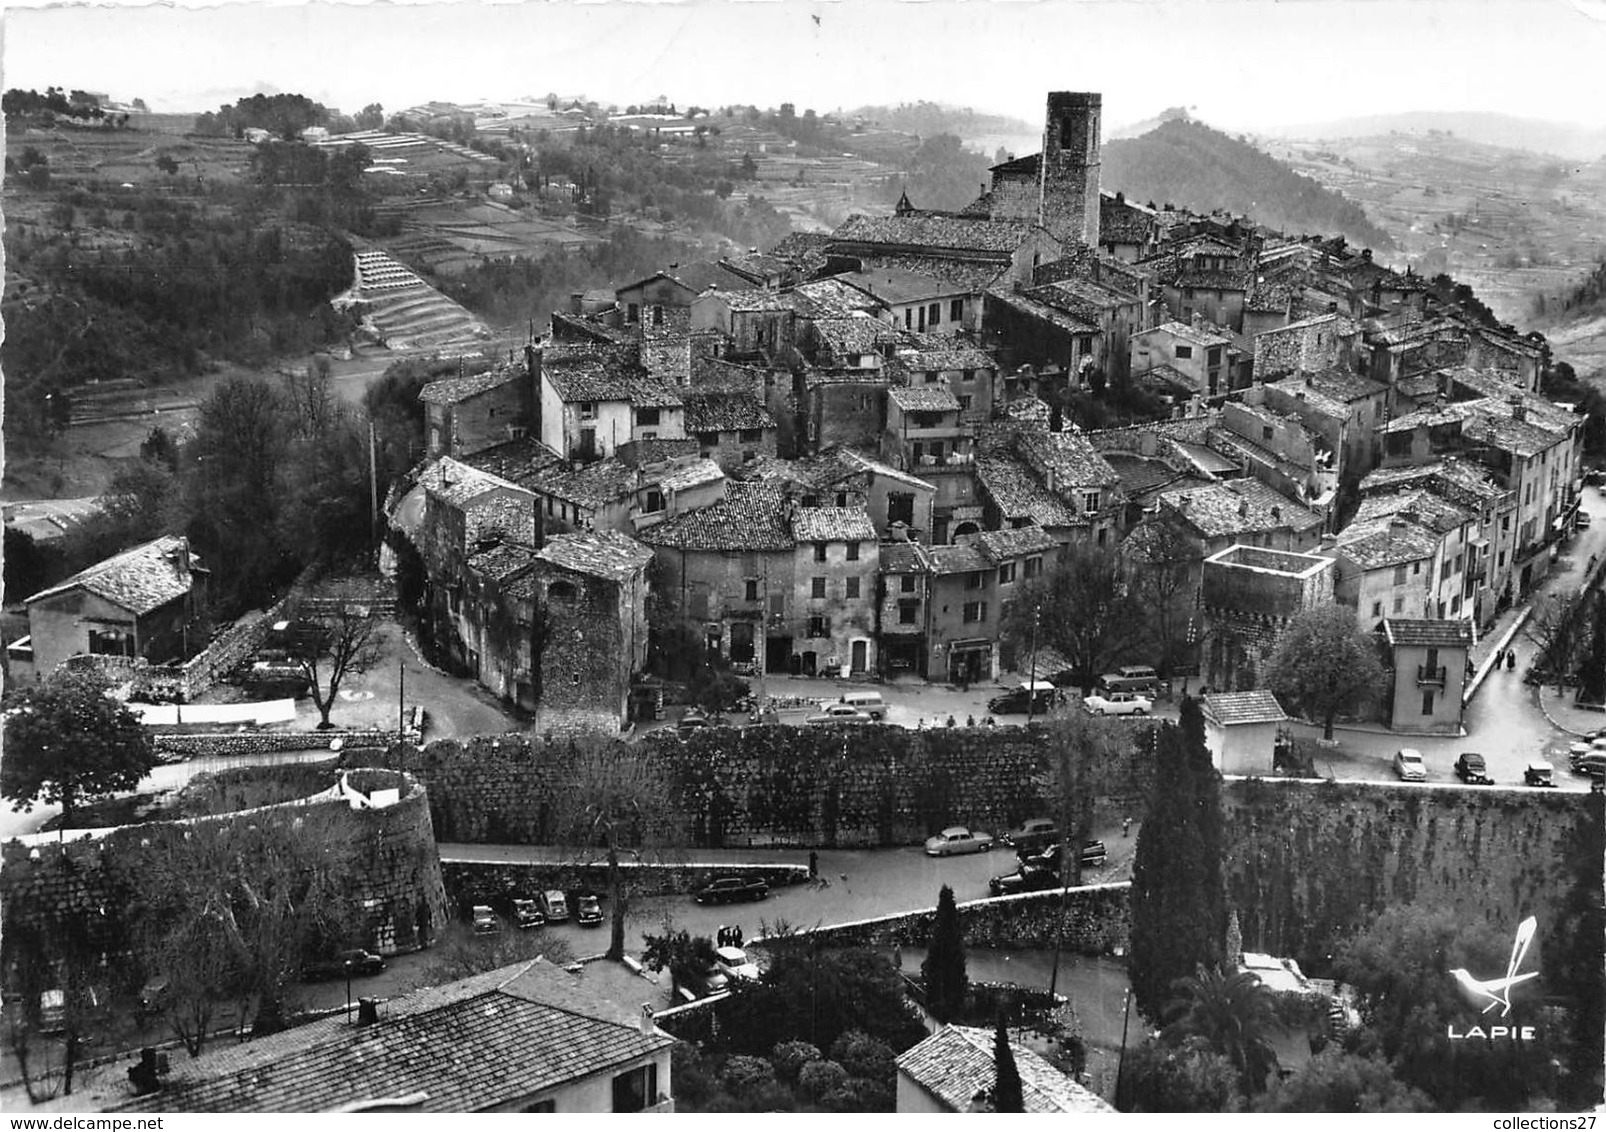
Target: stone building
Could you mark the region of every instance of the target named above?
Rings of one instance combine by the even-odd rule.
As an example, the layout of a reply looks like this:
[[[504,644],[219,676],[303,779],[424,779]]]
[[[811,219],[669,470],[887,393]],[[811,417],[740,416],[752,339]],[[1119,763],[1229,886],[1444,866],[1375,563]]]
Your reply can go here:
[[[1291,322],[1284,326],[1264,331],[1254,336],[1254,373],[1257,379],[1266,382],[1291,374],[1310,373],[1337,369],[1353,373],[1359,355],[1360,329],[1356,323],[1336,313],[1328,313]]]
[[[158,663],[185,656],[188,628],[205,602],[209,572],[193,554],[185,536],[164,536],[112,556],[26,599],[28,637],[7,647],[12,680],[45,679],[70,657],[82,654],[139,657]]]
[[[1256,689],[1262,685],[1262,665],[1278,637],[1294,617],[1334,601],[1334,561],[1332,557],[1267,549],[1238,543],[1203,560],[1198,592],[1200,679],[1205,686],[1224,691]]]
[[[1367,475],[1377,465],[1382,453],[1378,433],[1387,412],[1387,386],[1341,368],[1294,374],[1263,386],[1263,404],[1276,412],[1298,418],[1305,428],[1321,438],[1328,450],[1337,455],[1337,472],[1342,483]]]
[[[998,364],[985,351],[960,344],[943,344],[899,349],[892,363],[907,373],[907,383],[912,386],[945,385],[958,401],[960,422],[973,428],[992,419],[995,407],[1003,403],[1003,391],[998,381]]]
[[[1231,337],[1214,332],[1197,319],[1191,324],[1172,321],[1132,335],[1130,367],[1135,377],[1166,366],[1186,380],[1199,395],[1208,398],[1223,396],[1231,391],[1232,359],[1228,356],[1232,350]]]
[[[534,357],[540,393],[540,440],[549,448],[565,458],[584,462],[611,456],[623,443],[649,439],[684,439],[683,404],[675,387],[648,374],[633,347],[549,346]]]
[[[878,664],[874,646],[877,571],[879,563],[876,531],[863,507],[824,507],[797,507],[790,513],[791,533],[797,547],[793,569],[796,653],[802,674],[863,675]]]
[[[682,394],[684,429],[688,436],[696,440],[700,454],[728,471],[762,456],[775,456],[779,426],[775,417],[758,399],[750,394],[737,392],[688,390]]]
[[[1463,691],[1468,674],[1468,656],[1476,637],[1472,624],[1466,620],[1420,620],[1385,618],[1382,624],[1382,635],[1387,644],[1390,658],[1390,693],[1388,701],[1388,725],[1394,730],[1408,733],[1461,734]]]
[[[1202,698],[1202,714],[1204,719],[1206,744],[1216,768],[1224,775],[1267,776],[1273,773],[1278,732],[1289,719],[1272,693],[1264,689],[1237,692],[1205,694]]]
[[[426,456],[431,458],[443,455],[461,458],[503,443],[527,436],[533,421],[533,390],[528,365],[513,363],[473,375],[464,374],[431,382],[420,391],[419,400],[425,406]]]

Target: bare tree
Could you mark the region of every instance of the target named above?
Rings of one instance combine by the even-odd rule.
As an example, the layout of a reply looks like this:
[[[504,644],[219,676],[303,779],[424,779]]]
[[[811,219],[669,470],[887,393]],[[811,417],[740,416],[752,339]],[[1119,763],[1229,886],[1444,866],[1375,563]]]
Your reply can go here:
[[[598,737],[574,741],[562,761],[562,780],[555,803],[561,844],[572,846],[579,862],[588,863],[600,849],[606,863],[608,895],[611,907],[611,931],[607,957],[621,959],[625,949],[625,925],[633,886],[626,879],[620,856],[627,854],[639,861],[646,857],[662,857],[666,847],[680,844],[685,821],[673,802],[670,784],[657,763],[635,746]]]
[[[316,357],[305,369],[284,371],[283,397],[291,428],[295,436],[314,439],[325,436],[343,409],[333,391],[330,360],[325,357]]]
[[[316,597],[304,599],[292,608],[290,656],[310,685],[310,693],[320,713],[319,729],[331,729],[330,714],[341,684],[349,677],[369,672],[381,661],[384,638],[383,628],[367,604],[367,596],[343,585]]]
[[[1197,544],[1181,526],[1162,518],[1137,527],[1121,549],[1128,565],[1131,591],[1147,614],[1148,624],[1157,649],[1157,668],[1162,679],[1169,679],[1186,637],[1196,568],[1201,560]]]
[[[1525,632],[1537,644],[1539,651],[1536,666],[1541,682],[1546,674],[1553,676],[1558,696],[1563,694],[1567,680],[1573,675],[1579,650],[1587,631],[1586,603],[1580,596],[1573,594],[1551,594],[1543,597],[1536,603]]]
[[[1047,646],[1061,653],[1070,662],[1075,679],[1084,694],[1090,693],[1099,676],[1127,654],[1133,639],[1133,625],[1141,621],[1141,613],[1113,552],[1074,543],[1063,550],[1052,572],[1024,585],[1010,604],[1001,629],[1024,652]]]

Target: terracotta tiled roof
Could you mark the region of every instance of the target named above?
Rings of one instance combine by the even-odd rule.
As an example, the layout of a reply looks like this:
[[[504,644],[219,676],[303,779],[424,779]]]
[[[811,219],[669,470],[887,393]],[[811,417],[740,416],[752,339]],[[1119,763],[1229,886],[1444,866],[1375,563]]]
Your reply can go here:
[[[1031,465],[1054,472],[1056,490],[1066,491],[1075,489],[1112,486],[1120,481],[1113,469],[1089,440],[1079,433],[1067,432],[1054,433],[1035,429],[1023,429],[1017,434],[1016,450]]]
[[[562,463],[562,458],[531,437],[510,441],[463,457],[461,462],[478,470],[525,487],[526,478],[539,475],[542,471]]]
[[[834,354],[865,353],[875,353],[883,342],[896,341],[896,331],[889,324],[870,317],[822,318],[812,322],[815,332]]]
[[[652,552],[630,537],[617,532],[580,532],[553,535],[539,552],[538,557],[542,560],[571,571],[607,579],[616,582],[625,582],[644,570],[652,558]]]
[[[1182,478],[1185,473],[1169,466],[1161,460],[1126,452],[1106,451],[1103,457],[1116,472],[1123,488],[1129,496],[1161,488]]]
[[[751,289],[721,291],[717,292],[714,300],[724,305],[730,310],[744,312],[781,311],[794,309],[794,304],[789,297],[778,292],[763,288],[749,288]]]
[[[957,412],[960,408],[959,402],[949,387],[944,384],[899,387],[889,390],[889,398],[901,411],[914,411]]]
[[[976,536],[975,543],[993,562],[1002,562],[1023,555],[1043,552],[1054,548],[1059,544],[1039,527],[1026,527],[983,532]]]
[[[789,550],[796,544],[786,516],[781,488],[772,484],[733,482],[727,485],[724,499],[705,508],[675,516],[640,532],[641,541],[654,545],[681,549],[713,551],[734,550]]]
[[[1470,523],[1476,523],[1478,516],[1473,512],[1442,498],[1427,490],[1419,489],[1405,491],[1368,495],[1362,501],[1353,521],[1360,522],[1397,515],[1419,523],[1443,534]]]
[[[419,1093],[428,1112],[469,1112],[514,1102],[634,1062],[675,1044],[672,1037],[657,1030],[643,1034],[636,1014],[600,997],[542,958],[384,1001],[377,1022],[359,1026],[338,1015],[247,1043],[223,1046],[194,1059],[175,1059],[160,1091],[111,1107],[111,1111],[232,1112],[322,1112],[365,1100]]]
[[[1398,619],[1385,618],[1383,622],[1384,633],[1391,646],[1407,645],[1452,648],[1469,648],[1475,643],[1472,623],[1465,619],[1443,620]]]
[[[935,348],[898,351],[898,358],[912,371],[928,371],[997,369],[997,364],[989,355],[977,348],[960,346],[952,348]]]
[[[533,548],[515,543],[503,543],[497,546],[473,555],[468,560],[469,569],[482,576],[503,583],[533,566],[538,554]]]
[[[895,265],[882,265],[844,274],[836,277],[842,282],[864,291],[875,298],[894,305],[921,302],[928,302],[953,295],[964,289],[944,280]]]
[[[419,401],[429,404],[455,404],[479,394],[512,382],[527,379],[527,373],[522,362],[489,370],[483,373],[449,377],[431,382],[422,389],[418,396]]]
[[[792,535],[799,542],[875,542],[877,535],[874,526],[866,512],[862,508],[840,507],[818,507],[814,508],[799,508],[792,517]]]
[[[897,1056],[898,1071],[939,1100],[949,1111],[967,1112],[977,1095],[991,1091],[997,1085],[997,1070],[994,1058],[994,1034],[991,1030],[949,1025]],[[1114,1108],[1026,1047],[1011,1041],[1011,1050],[1020,1079],[1023,1108],[1026,1113],[1114,1113]]]
[[[1018,175],[1034,176],[1039,172],[1041,154],[1024,155],[990,167],[989,172]]]
[[[650,376],[628,350],[607,347],[561,346],[546,349],[541,363],[543,378],[551,383],[563,402],[604,401],[626,401],[638,407],[667,407],[681,404],[680,396],[671,385]]]
[[[1032,226],[1022,222],[1006,220],[988,220],[915,214],[907,216],[873,217],[862,215],[852,215],[831,234],[835,244],[879,244],[950,249],[987,254],[1011,254],[1021,246],[1030,234]]]
[[[942,545],[925,547],[924,552],[932,573],[938,575],[950,575],[990,569],[992,564],[979,548],[973,545]]]
[[[1044,302],[1027,293],[1017,293],[1006,287],[990,287],[986,293],[988,300],[1000,303],[1022,314],[1050,324],[1068,334],[1097,334],[1100,328],[1094,322]]]
[[[1026,518],[1040,526],[1049,528],[1077,525],[1082,522],[1073,509],[1044,487],[1034,472],[1017,458],[1006,454],[978,455],[976,462],[978,482],[993,500],[1006,520]]]
[[[861,257],[866,266],[894,266],[942,281],[957,289],[972,293],[979,292],[996,283],[1009,269],[1008,263],[1001,260],[961,260],[907,253]]]
[[[519,485],[449,457],[441,457],[426,469],[419,478],[419,485],[430,495],[460,509],[484,494],[501,489],[509,489],[524,495],[529,494]]]
[[[1385,517],[1364,522],[1353,522],[1338,535],[1333,549],[1366,569],[1380,569],[1431,558],[1436,553],[1443,536],[1425,526],[1408,520]]]
[[[139,616],[156,609],[189,593],[192,585],[191,568],[199,568],[199,560],[189,554],[188,540],[181,536],[163,536],[98,562],[51,588],[39,592],[26,599],[30,603],[74,589],[83,589]]]
[[[708,432],[776,428],[776,422],[770,411],[753,396],[737,393],[688,391],[681,396],[684,406],[684,429],[689,434]]]
[[[801,314],[815,319],[852,317],[855,311],[865,311],[873,314],[885,309],[886,304],[881,300],[856,287],[851,286],[835,276],[802,284],[787,293],[787,297]]]
[[[880,544],[879,549],[880,568],[883,573],[928,573],[928,565],[920,544],[911,542],[888,542]]]
[[[1272,692],[1265,690],[1257,690],[1235,693],[1207,694],[1202,697],[1204,710],[1218,722],[1225,725],[1283,722],[1289,718]]]
[[[634,491],[639,479],[637,471],[614,456],[590,463],[571,467],[560,464],[542,470],[526,478],[525,483],[533,491],[556,498],[594,508],[620,499]]]
[[[1252,478],[1213,483],[1203,487],[1167,489],[1159,495],[1160,502],[1207,539],[1286,528],[1299,532],[1321,526],[1322,516]]]

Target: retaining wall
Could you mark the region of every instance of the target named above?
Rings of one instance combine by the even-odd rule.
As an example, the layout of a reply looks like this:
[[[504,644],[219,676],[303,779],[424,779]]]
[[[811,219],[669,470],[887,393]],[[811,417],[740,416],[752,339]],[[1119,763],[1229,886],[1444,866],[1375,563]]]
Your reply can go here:
[[[450,908],[461,912],[474,904],[485,904],[502,911],[510,911],[513,898],[533,898],[542,890],[589,891],[604,896],[608,891],[606,863],[487,863],[454,861],[441,863],[441,871]],[[772,889],[808,881],[807,865],[737,865],[666,861],[659,863],[620,862],[625,879],[634,897],[691,894],[718,877],[759,877],[767,881]],[[760,902],[741,906],[761,911],[767,906]]]

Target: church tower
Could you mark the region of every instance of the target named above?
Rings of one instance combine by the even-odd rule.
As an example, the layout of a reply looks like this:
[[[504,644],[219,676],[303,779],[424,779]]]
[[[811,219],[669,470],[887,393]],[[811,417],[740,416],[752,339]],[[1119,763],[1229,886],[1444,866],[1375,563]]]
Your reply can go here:
[[[1070,248],[1077,243],[1096,249],[1100,232],[1100,143],[1101,93],[1055,91],[1048,94],[1044,140],[1039,163],[1040,224]]]

